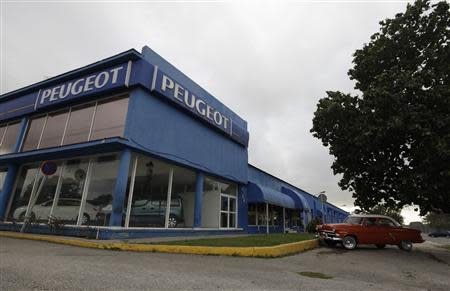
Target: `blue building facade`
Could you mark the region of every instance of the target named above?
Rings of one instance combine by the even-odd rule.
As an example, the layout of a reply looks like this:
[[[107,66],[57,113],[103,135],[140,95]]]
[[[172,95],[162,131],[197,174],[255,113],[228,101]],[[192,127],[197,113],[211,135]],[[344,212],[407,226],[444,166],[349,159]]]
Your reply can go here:
[[[0,229],[108,238],[127,237],[193,235],[203,234],[303,231],[308,222],[320,216],[327,222],[340,222],[347,216],[346,212],[328,203],[322,203],[314,196],[248,164],[248,140],[247,122],[148,47],[143,47],[141,54],[133,49],[81,68],[0,96]]]

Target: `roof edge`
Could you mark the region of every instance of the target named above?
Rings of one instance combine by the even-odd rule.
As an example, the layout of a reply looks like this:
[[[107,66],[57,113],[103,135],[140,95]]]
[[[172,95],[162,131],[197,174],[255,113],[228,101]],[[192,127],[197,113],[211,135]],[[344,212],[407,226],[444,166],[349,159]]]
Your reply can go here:
[[[73,78],[81,74],[85,74],[99,69],[100,68],[116,64],[117,63],[128,60],[136,60],[142,58],[142,55],[136,50],[134,48],[90,64],[72,70],[64,73],[39,82],[14,90],[0,95],[0,102],[8,100],[40,89],[40,88],[49,86],[55,83],[63,82]]]

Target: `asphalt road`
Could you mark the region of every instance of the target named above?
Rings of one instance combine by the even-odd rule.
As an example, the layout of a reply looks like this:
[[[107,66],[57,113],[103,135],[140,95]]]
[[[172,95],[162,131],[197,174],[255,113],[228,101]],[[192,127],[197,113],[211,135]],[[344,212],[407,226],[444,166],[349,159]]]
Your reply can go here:
[[[88,249],[42,242],[5,238],[0,238],[0,290],[44,289],[49,290],[132,290],[155,289],[249,289],[343,290],[450,290],[450,252],[437,247],[431,243],[422,244],[410,253],[391,247],[381,250],[369,247],[347,252],[340,248],[335,249],[323,248],[292,256],[274,259],[206,256],[152,253],[139,253]],[[334,277],[328,280],[301,276],[297,273],[305,271],[320,272]]]

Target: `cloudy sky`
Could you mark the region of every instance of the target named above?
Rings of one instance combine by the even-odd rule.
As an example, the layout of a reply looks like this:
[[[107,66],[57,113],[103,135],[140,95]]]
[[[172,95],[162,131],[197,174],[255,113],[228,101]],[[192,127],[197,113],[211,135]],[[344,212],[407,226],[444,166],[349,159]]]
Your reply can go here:
[[[407,2],[401,1],[191,1],[95,1],[88,3],[84,1],[1,1],[1,94],[133,48],[139,50],[146,44],[169,61],[241,116],[248,121],[250,134],[249,161],[256,166],[286,180],[313,194],[326,191],[329,201],[349,210],[353,205],[351,194],[340,189],[337,184],[339,177],[334,176],[330,168],[333,159],[326,148],[309,133],[317,101],[329,90],[353,91],[353,82],[348,79],[347,72],[351,65],[353,51],[362,47],[379,28],[379,21],[404,11]],[[411,210],[403,212],[407,221],[417,220],[415,213]]]

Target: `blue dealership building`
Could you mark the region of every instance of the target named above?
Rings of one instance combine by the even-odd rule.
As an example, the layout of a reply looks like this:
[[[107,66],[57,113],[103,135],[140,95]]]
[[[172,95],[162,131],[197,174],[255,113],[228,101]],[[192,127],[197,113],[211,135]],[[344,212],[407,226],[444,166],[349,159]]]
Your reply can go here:
[[[137,237],[250,233],[301,232],[312,219],[319,218],[327,222],[341,222],[349,213],[329,203],[322,202],[315,196],[266,172],[248,164],[249,133],[247,129],[247,122],[148,47],[144,47],[140,53],[132,49],[89,65],[0,96],[0,230],[7,230],[95,237],[103,239]]]

